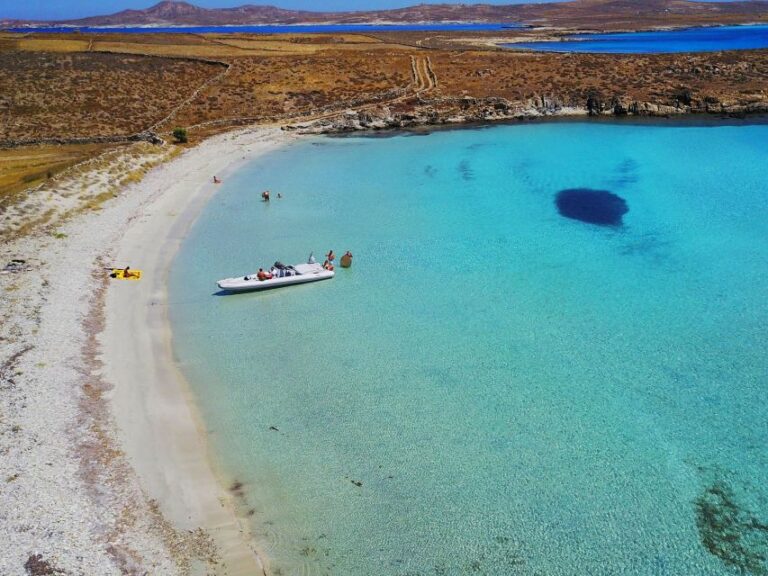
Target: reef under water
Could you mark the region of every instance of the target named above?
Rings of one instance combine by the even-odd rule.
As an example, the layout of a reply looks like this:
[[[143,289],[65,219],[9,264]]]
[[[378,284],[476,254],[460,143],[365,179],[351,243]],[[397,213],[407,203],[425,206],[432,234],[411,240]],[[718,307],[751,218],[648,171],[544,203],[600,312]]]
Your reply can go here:
[[[222,480],[259,547],[269,551],[271,574],[354,576],[582,576],[768,576],[767,329],[768,221],[765,217],[768,124],[711,125],[573,121],[434,131],[430,136],[303,138],[244,164],[219,187],[182,243],[168,279],[173,350],[197,403]],[[336,279],[282,290],[217,298],[213,281],[279,258],[294,262],[331,249],[355,253],[353,268],[338,269]],[[560,190],[563,199],[587,200],[586,211],[608,210],[609,218],[579,213],[586,222],[560,216],[554,199]],[[253,197],[254,186],[283,192],[286,201],[264,203]]]
[[[564,217],[592,224],[604,226],[621,226],[623,222],[622,217],[630,210],[625,200],[619,196],[608,191],[583,188],[564,189],[557,193],[555,202],[559,212]]]
[[[738,503],[733,490],[721,479],[710,484],[696,501],[696,509],[697,523],[702,543],[708,551],[719,558],[726,564],[739,570],[742,574],[763,575],[768,574],[768,525]]]

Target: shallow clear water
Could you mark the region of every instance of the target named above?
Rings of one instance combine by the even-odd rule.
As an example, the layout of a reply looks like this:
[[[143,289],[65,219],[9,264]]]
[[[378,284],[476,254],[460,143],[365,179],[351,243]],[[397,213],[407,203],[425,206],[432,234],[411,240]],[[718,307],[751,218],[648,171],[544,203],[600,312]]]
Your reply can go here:
[[[266,545],[276,574],[384,574],[658,575],[750,573],[767,551],[768,511],[768,360],[767,125],[700,127],[589,123],[552,123],[438,132],[421,137],[309,139],[257,160],[228,179],[196,225],[173,266],[170,289],[176,353],[198,396],[220,465],[230,482],[244,482],[243,506]],[[329,249],[354,251],[354,265],[329,281],[266,293],[215,296],[215,279],[248,272],[273,261],[301,262],[312,249],[319,258]],[[628,204],[622,226],[599,226],[560,216],[554,203],[557,192],[571,187],[610,191]],[[266,205],[258,200],[264,188],[285,196]],[[721,560],[704,546],[721,549]]]
[[[594,34],[569,36],[565,41],[547,42],[532,42],[506,45],[510,48],[543,51],[593,53],[662,53],[695,52],[764,48],[768,47],[768,25],[751,25],[749,26],[737,26],[694,28],[666,31]]]

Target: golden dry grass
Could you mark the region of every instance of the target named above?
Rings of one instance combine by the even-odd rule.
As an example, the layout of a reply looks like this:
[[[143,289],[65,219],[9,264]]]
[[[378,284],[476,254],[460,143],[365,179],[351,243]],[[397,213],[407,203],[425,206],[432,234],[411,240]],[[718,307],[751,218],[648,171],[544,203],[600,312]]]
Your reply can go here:
[[[202,43],[193,45],[177,44],[141,44],[133,42],[120,42],[109,39],[94,42],[94,51],[112,52],[125,54],[148,55],[163,57],[217,59],[242,55],[242,50],[236,47],[219,45],[212,43]]]
[[[27,51],[52,52],[62,52],[66,53],[73,52],[83,52],[88,50],[89,42],[86,38],[72,38],[68,36],[60,40],[48,37],[28,37],[21,39],[17,42],[17,49]]]
[[[20,34],[16,33],[0,32],[0,52],[17,51],[75,52],[86,51],[89,45],[89,39],[81,35],[75,34],[58,35],[44,34]]]
[[[61,53],[94,51],[177,57],[202,58],[217,58],[243,56],[274,52],[294,54],[306,54],[343,47],[347,50],[379,48],[392,48],[396,43],[390,45],[375,37],[361,34],[188,34],[184,33],[162,34],[122,34],[118,33],[98,34],[91,33],[43,34],[20,34],[0,33],[0,51],[56,52]]]
[[[701,102],[745,103],[766,101],[765,79],[768,75],[768,50],[697,54],[614,55],[534,53],[468,49],[436,35],[430,42],[434,49],[424,50],[428,38],[412,33],[373,36],[358,34],[223,35],[219,34],[71,34],[57,35],[0,33],[0,140],[88,137],[131,134],[142,131],[174,112],[158,129],[168,132],[177,125],[195,128],[195,139],[238,121],[270,122],[358,105],[408,87],[412,88],[411,56],[423,62],[428,56],[439,83],[423,97],[451,102],[466,96],[477,98],[503,98],[514,104],[551,99],[583,108],[587,98],[596,94],[605,101],[615,98],[673,106],[680,96]],[[18,190],[103,149],[101,145],[33,148],[0,151],[0,193]],[[397,99],[395,110],[409,114],[416,104],[416,99]],[[452,40],[467,38],[462,33]]]
[[[429,95],[450,98],[469,96],[478,98],[501,97],[514,103],[544,96],[583,105],[587,95],[598,92],[607,97],[617,96],[669,105],[683,89],[717,101],[740,101],[764,93],[768,67],[768,51],[751,51],[703,54],[609,55],[522,53],[509,51],[473,50],[455,43],[468,37],[463,33],[426,36],[422,33],[391,33],[378,35],[350,34],[298,34],[276,35],[232,34],[105,34],[24,35],[0,34],[0,116],[8,120],[0,126],[0,139],[9,138],[127,134],[145,129],[180,107],[160,128],[168,132],[175,126],[219,125],[239,121],[278,121],[297,115],[312,115],[329,107],[344,108],[411,85],[410,57],[430,58],[440,83]],[[226,75],[218,76],[223,68],[191,59],[212,58],[231,67]],[[109,50],[120,54],[69,52],[85,45],[93,50]],[[21,51],[44,48],[53,52]],[[186,103],[197,88],[206,85]]]
[[[244,117],[267,121],[299,113],[307,113],[332,105],[342,107],[347,103],[371,97],[394,88],[406,88],[411,81],[410,60],[408,54],[399,50],[370,52],[355,49],[348,51],[338,49],[303,55],[294,54],[241,57],[229,60],[231,68],[224,81],[212,85],[181,110],[170,124],[193,125],[203,122]]]
[[[141,131],[163,118],[208,80],[224,71],[225,66],[200,61],[94,53],[18,52],[0,52],[0,141],[21,141],[58,138],[128,135]]]
[[[690,91],[693,96],[715,98],[720,101],[747,99],[764,94],[768,72],[768,50],[756,51],[690,54],[617,55],[603,54],[551,54],[524,52],[433,52],[430,58],[440,82],[440,93],[448,96],[501,97],[513,102],[544,96],[583,106],[589,93],[598,93],[606,97],[618,96],[661,104],[673,104],[682,89]]]
[[[180,38],[167,38],[162,42],[139,42],[134,38],[116,35],[103,35],[95,39],[92,45],[92,51],[104,51],[162,56],[205,58],[213,59],[280,54],[303,55],[341,49],[346,51],[380,49],[397,49],[397,44],[389,44],[370,36],[346,34],[342,35],[300,34],[289,35],[205,34],[195,35],[175,34]]]
[[[90,145],[48,146],[39,146],[0,150],[0,205],[8,201],[14,195],[26,188],[39,184],[48,180],[68,168],[95,156],[107,149],[104,145],[91,144]]]
[[[141,181],[153,167],[178,155],[182,149],[175,146],[158,147],[145,142],[138,142],[111,147],[77,146],[56,148],[7,150],[0,152],[0,157],[9,164],[14,163],[21,169],[24,162],[31,162],[36,153],[43,157],[37,167],[56,160],[58,154],[69,150],[73,157],[82,154],[81,160],[69,168],[62,167],[54,179],[44,179],[40,185],[30,190],[0,193],[0,241],[44,229],[50,230],[68,219],[84,212],[99,210],[105,202],[117,196],[124,187]]]

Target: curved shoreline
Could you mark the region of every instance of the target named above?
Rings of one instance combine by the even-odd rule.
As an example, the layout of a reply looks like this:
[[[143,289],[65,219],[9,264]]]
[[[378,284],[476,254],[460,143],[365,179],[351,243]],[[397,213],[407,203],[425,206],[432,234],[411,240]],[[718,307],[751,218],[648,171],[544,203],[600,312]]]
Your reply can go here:
[[[121,444],[150,499],[156,501],[164,518],[178,529],[191,530],[203,528],[213,539],[227,576],[268,574],[268,559],[252,539],[246,522],[237,516],[232,498],[218,476],[210,458],[205,429],[190,388],[174,360],[168,315],[166,286],[170,265],[184,237],[216,189],[210,182],[213,174],[221,176],[232,172],[239,164],[280,146],[291,138],[273,128],[256,128],[217,137],[152,173],[138,186],[158,190],[132,217],[114,252],[116,262],[144,270],[142,282],[113,283],[105,298],[105,326],[101,335],[103,372],[106,381],[112,385],[110,401]]]
[[[245,162],[297,138],[276,128],[254,127],[216,136],[148,174],[142,182],[125,189],[98,212],[88,212],[40,235],[0,246],[0,258],[29,257],[37,270],[27,274],[0,276],[0,341],[0,402],[3,457],[5,507],[0,510],[0,524],[7,528],[8,539],[0,557],[0,574],[22,574],[25,560],[38,556],[67,573],[115,575],[129,573],[170,574],[269,574],[268,559],[248,532],[248,523],[236,514],[234,502],[210,460],[205,430],[193,396],[173,357],[165,303],[168,266],[188,230],[217,189],[210,183],[213,174],[223,176]],[[164,538],[165,531],[174,530],[184,537],[201,529],[212,536],[218,550],[216,560],[206,563],[187,548],[178,553],[183,558],[195,557],[187,571],[174,555],[175,542]],[[143,269],[146,277],[139,283],[109,282],[101,266],[114,263]],[[109,405],[91,404],[85,417],[72,418],[77,403],[89,402],[89,387],[100,386]],[[122,449],[127,457],[116,463],[114,453]],[[653,120],[661,125],[686,119]],[[126,510],[135,516],[124,526]],[[382,136],[373,131],[353,134]],[[614,117],[604,117],[603,122],[618,122]],[[108,440],[101,447],[102,431]],[[93,469],[83,471],[83,461]],[[121,442],[112,441],[115,431]]]
[[[120,188],[112,185],[116,177],[111,163],[58,182],[52,197],[33,197],[23,210],[3,215],[10,224],[38,217],[41,211],[59,209],[53,222],[0,243],[0,263],[20,259],[22,270],[0,273],[0,468],[4,476],[0,522],[5,535],[0,551],[0,573],[10,576],[38,573],[119,575],[126,574],[199,575],[267,574],[267,561],[235,514],[231,498],[216,476],[194,406],[173,360],[164,309],[166,267],[189,226],[215,190],[210,180],[242,161],[282,145],[292,138],[275,127],[255,127],[215,136],[151,171],[140,183]],[[137,172],[157,161],[175,156],[176,148],[166,148],[145,162],[131,151],[115,159]],[[141,282],[111,282],[104,268],[129,264],[146,272]]]

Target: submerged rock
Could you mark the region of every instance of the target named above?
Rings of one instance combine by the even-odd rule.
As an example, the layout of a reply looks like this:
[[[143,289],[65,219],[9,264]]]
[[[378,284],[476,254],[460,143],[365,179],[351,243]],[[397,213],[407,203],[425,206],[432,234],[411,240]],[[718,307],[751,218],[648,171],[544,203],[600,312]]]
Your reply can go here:
[[[720,480],[708,486],[696,501],[696,521],[702,543],[709,552],[719,558],[727,565],[735,569],[741,574],[763,575],[768,574],[768,525],[740,503],[731,487]]]
[[[625,200],[619,196],[607,191],[583,188],[561,190],[557,195],[555,202],[559,213],[564,217],[602,226],[621,226],[623,222],[623,215],[627,213],[629,209]]]

